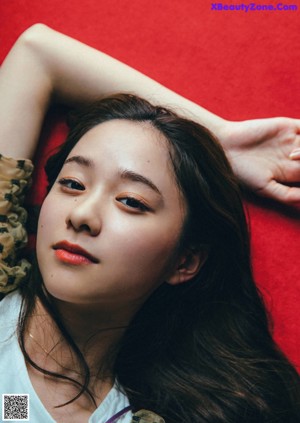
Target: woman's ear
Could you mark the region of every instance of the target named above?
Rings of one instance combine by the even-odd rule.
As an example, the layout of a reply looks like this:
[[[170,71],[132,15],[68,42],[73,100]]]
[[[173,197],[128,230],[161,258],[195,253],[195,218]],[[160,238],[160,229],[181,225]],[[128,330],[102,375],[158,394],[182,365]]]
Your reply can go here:
[[[180,284],[186,282],[195,277],[204,263],[207,257],[207,253],[202,250],[198,250],[191,248],[187,250],[181,255],[173,272],[167,279],[166,282],[172,285]]]

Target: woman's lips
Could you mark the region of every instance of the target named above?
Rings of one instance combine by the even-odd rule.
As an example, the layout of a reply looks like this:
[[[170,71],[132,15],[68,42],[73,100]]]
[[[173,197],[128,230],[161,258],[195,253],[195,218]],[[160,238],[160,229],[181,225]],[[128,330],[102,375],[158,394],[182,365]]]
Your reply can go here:
[[[54,251],[57,258],[61,261],[68,264],[77,265],[99,263],[99,260],[93,256],[88,252],[78,245],[70,243],[66,241],[61,241],[53,246]]]

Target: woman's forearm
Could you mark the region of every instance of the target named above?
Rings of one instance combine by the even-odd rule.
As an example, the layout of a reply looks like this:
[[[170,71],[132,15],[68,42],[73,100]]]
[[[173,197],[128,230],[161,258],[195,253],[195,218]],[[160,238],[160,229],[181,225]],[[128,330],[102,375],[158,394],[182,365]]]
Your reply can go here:
[[[224,123],[223,119],[168,89],[150,78],[117,60],[103,53],[84,44],[41,25],[35,28],[41,33],[36,38],[37,47],[40,53],[54,77],[55,91],[61,101],[73,104],[89,101],[96,97],[109,95],[118,92],[127,92],[134,93],[157,104],[176,108],[179,113],[185,114],[210,128],[213,132],[218,132],[219,127]]]
[[[32,157],[35,148],[43,118],[52,97],[56,100],[67,104],[74,105],[89,101],[96,97],[108,95],[117,92],[131,92],[148,99],[153,103],[171,107],[181,114],[199,122],[207,127],[223,140],[221,135],[226,121],[192,102],[175,93],[137,71],[109,56],[55,31],[43,25],[38,24],[30,28],[19,39],[9,54],[1,69],[0,80],[0,141],[3,145],[0,151],[4,154],[27,157]]]

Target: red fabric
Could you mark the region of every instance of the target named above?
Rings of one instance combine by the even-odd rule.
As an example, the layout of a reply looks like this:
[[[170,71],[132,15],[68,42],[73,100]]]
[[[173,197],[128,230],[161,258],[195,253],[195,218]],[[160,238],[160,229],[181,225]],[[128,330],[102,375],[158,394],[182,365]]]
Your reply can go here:
[[[122,60],[223,117],[234,120],[281,115],[300,117],[300,73],[298,69],[300,61],[300,35],[299,31],[300,3],[297,11],[211,11],[214,1],[200,0],[116,0],[77,0],[62,2],[58,0],[10,0],[0,2],[0,60],[2,60],[19,34],[33,23],[42,22]],[[299,265],[300,237],[299,213],[263,200],[247,201],[250,216],[253,262],[257,282],[263,291],[274,320],[275,338],[294,363],[300,365],[300,332],[298,304],[300,297]],[[44,138],[51,140],[50,146],[64,138],[65,126],[60,122],[52,127],[46,127]],[[38,182],[35,186],[35,201],[40,200],[43,192],[44,181],[39,171]],[[276,1],[268,0],[257,3],[277,5]],[[239,4],[243,3],[229,1],[222,4]],[[284,4],[298,4],[295,0]]]

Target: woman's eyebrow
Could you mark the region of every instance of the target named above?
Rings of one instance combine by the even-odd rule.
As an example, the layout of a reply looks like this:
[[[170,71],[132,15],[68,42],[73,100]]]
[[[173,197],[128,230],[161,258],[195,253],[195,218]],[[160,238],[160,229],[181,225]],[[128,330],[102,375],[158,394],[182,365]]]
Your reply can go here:
[[[162,196],[161,192],[160,191],[154,183],[149,179],[142,175],[135,172],[131,170],[125,169],[126,170],[121,170],[120,173],[121,179],[127,179],[136,182],[142,183],[146,185],[156,192],[158,195]],[[94,162],[90,159],[86,157],[80,155],[76,155],[66,159],[65,164],[72,163],[76,163],[82,166],[92,168],[90,167],[94,167]]]
[[[64,164],[72,163],[73,162],[86,167],[94,167],[94,162],[90,159],[83,156],[77,155],[78,156],[73,156],[67,159],[66,160]]]
[[[139,182],[144,184],[151,188],[153,190],[158,194],[161,196],[162,196],[161,192],[160,191],[154,183],[149,179],[142,175],[130,170],[122,170],[120,174],[122,179],[127,179],[135,182]]]

